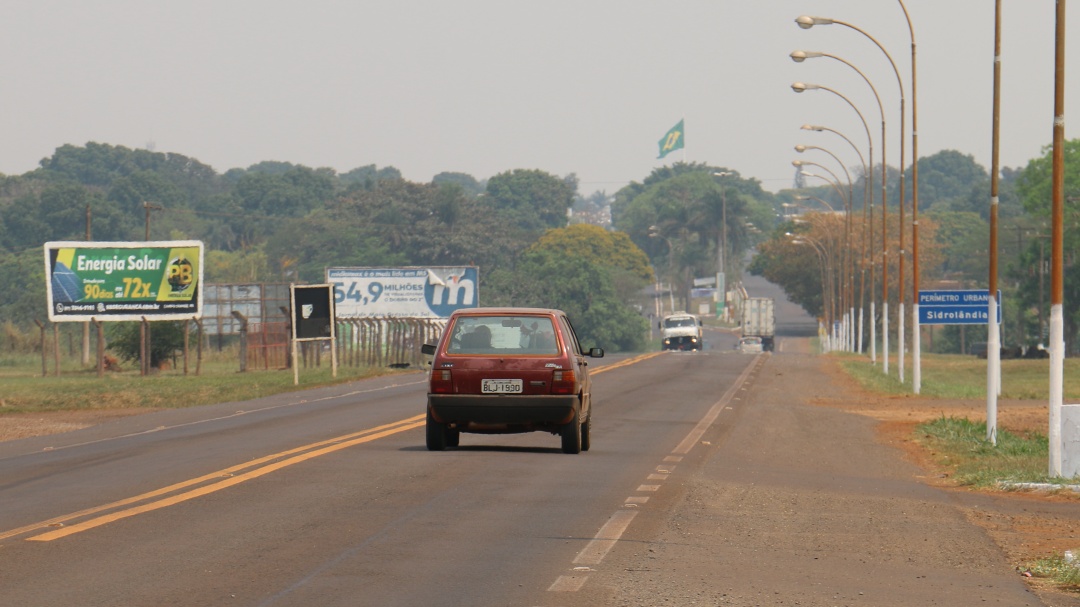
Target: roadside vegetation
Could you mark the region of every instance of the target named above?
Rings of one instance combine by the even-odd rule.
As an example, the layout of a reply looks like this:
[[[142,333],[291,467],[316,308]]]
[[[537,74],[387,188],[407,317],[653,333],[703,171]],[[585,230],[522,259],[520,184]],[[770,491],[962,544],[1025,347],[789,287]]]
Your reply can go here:
[[[963,399],[986,398],[987,360],[972,356],[924,353],[921,357],[921,380],[920,393],[921,397]],[[1049,398],[1049,359],[1009,359],[1001,361],[1001,399],[1039,400]],[[912,395],[912,372],[910,355],[906,360],[905,383],[899,383],[895,353],[890,359],[890,374],[883,374],[880,356],[876,365],[869,364],[866,355],[836,354],[842,357],[841,365],[845,372],[860,383],[864,389],[883,394]],[[1080,358],[1066,358],[1064,366],[1065,382],[1065,399],[1071,401],[1080,400]]]
[[[1080,495],[1065,486],[1075,481],[1047,476],[1049,451],[1047,435],[1037,431],[1011,431],[998,427],[996,446],[986,439],[986,422],[943,416],[915,426],[911,439],[922,448],[938,471],[960,486],[986,490],[1009,491],[1021,490],[1028,483],[1062,486],[1052,492],[1074,500]],[[986,399],[986,360],[972,356],[952,355],[923,355],[921,396],[912,395],[910,369],[905,370],[906,384],[899,383],[896,370],[890,367],[890,376],[882,374],[880,363],[876,366],[867,364],[865,356],[843,354],[840,363],[843,370],[869,391],[876,394],[941,399]],[[1048,360],[1002,360],[1002,399],[1048,400]],[[1056,590],[1071,594],[1080,593],[1080,564],[1075,555],[1080,549],[1023,561],[1017,568],[1022,575],[1040,580]],[[1070,358],[1065,361],[1065,401],[1076,402],[1080,397],[1080,359]]]
[[[1054,479],[1047,476],[1048,444],[1046,436],[1038,432],[1013,433],[999,428],[996,447],[986,439],[986,422],[945,416],[915,427],[913,438],[931,454],[936,464],[947,471],[950,477],[961,485],[983,488],[1007,487],[1012,483],[1065,483],[1064,479]],[[920,395],[912,395],[910,368],[905,370],[906,383],[900,383],[895,369],[891,368],[888,377],[882,372],[880,359],[877,365],[867,364],[867,357],[843,354],[840,363],[842,369],[868,391],[885,395],[903,395],[911,398],[962,399],[986,399],[986,360],[971,356],[951,355],[924,355],[922,359],[922,379]],[[1002,360],[1001,399],[1049,400],[1048,359],[1034,360]],[[1074,401],[1080,398],[1080,359],[1070,358],[1065,361],[1065,401]]]
[[[1075,556],[1065,554],[1039,559],[1026,568],[1024,572],[1036,578],[1042,578],[1050,581],[1059,589],[1073,593],[1080,593],[1080,563]]]
[[[292,370],[258,370],[238,373],[237,352],[227,350],[205,356],[200,375],[195,375],[193,362],[186,376],[182,369],[158,370],[145,377],[140,375],[137,363],[117,372],[111,371],[99,379],[94,368],[83,369],[69,359],[58,376],[41,377],[40,356],[4,357],[0,362],[0,381],[5,386],[0,398],[0,415],[60,411],[179,408],[226,402],[241,401],[282,393],[347,382],[401,371],[383,368],[339,366],[334,379],[329,360],[323,360],[321,366],[299,369],[299,385],[293,386]]]
[[[979,488],[1006,488],[1015,483],[1041,483],[1053,481],[1047,477],[1048,443],[1046,435],[1035,432],[1017,434],[998,428],[997,445],[992,445],[986,438],[987,431],[985,422],[975,422],[964,418],[942,417],[917,426],[914,439],[929,452],[939,466],[950,471],[949,475],[953,481],[961,485]]]

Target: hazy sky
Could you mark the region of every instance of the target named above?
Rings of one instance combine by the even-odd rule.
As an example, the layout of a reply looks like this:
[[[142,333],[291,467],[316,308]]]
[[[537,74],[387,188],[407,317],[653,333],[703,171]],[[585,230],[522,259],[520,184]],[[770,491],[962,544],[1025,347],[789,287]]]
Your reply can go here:
[[[859,163],[852,147],[834,134],[800,131],[801,124],[812,123],[840,130],[866,152],[866,134],[853,109],[826,90],[794,94],[789,85],[801,81],[828,86],[852,100],[869,122],[879,160],[880,115],[870,89],[854,70],[829,57],[795,64],[787,55],[797,49],[831,53],[854,63],[871,81],[885,103],[889,164],[898,164],[900,111],[898,81],[884,54],[861,34],[839,24],[802,30],[793,21],[800,14],[827,16],[858,26],[884,45],[900,69],[910,112],[910,40],[901,5],[893,0],[461,0],[455,1],[373,0],[188,0],[181,2],[134,0],[8,0],[0,25],[0,56],[4,57],[0,119],[0,173],[21,175],[62,145],[95,142],[184,154],[223,171],[270,159],[345,171],[368,164],[398,167],[406,179],[423,182],[442,171],[466,172],[480,179],[514,168],[538,168],[561,176],[576,172],[584,195],[600,189],[610,193],[667,162],[684,159],[731,168],[775,191],[792,185],[794,158],[821,163],[840,173],[839,165],[821,152],[794,153],[794,144],[825,146],[852,168]],[[907,0],[917,41],[919,151],[922,156],[956,148],[990,167],[994,3],[990,0]],[[1024,166],[1052,140],[1054,2],[1047,0],[1005,1],[1001,165]],[[1080,8],[1068,16],[1074,39],[1067,48],[1066,137],[1076,138],[1080,109]],[[687,148],[657,161],[658,141],[679,119],[685,119]]]

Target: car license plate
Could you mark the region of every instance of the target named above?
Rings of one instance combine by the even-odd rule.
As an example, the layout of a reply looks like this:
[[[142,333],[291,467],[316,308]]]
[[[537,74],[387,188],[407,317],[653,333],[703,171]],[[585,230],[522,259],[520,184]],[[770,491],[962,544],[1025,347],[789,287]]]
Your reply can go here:
[[[484,379],[482,382],[482,393],[509,394],[520,394],[523,390],[523,381],[519,379]]]

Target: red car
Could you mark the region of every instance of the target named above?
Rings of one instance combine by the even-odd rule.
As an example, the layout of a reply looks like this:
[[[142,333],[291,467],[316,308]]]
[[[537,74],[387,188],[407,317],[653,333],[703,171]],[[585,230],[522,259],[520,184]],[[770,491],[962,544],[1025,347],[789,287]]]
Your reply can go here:
[[[515,433],[544,431],[561,436],[562,452],[575,454],[590,448],[591,410],[591,388],[586,357],[600,358],[605,354],[601,347],[583,351],[570,322],[563,311],[551,309],[517,308],[473,308],[454,311],[437,345],[424,344],[423,352],[434,356],[430,376],[427,408],[426,443],[429,450],[437,451],[458,446],[461,433]]]

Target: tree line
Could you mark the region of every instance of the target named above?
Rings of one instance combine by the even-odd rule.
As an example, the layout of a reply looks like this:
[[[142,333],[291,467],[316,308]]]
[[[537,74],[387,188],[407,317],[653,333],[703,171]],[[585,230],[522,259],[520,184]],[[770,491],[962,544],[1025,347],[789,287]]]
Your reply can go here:
[[[206,164],[184,156],[89,142],[86,146],[63,145],[26,175],[0,177],[0,313],[6,329],[0,338],[13,348],[16,335],[46,315],[42,243],[58,240],[128,241],[194,239],[206,243],[205,281],[212,283],[323,282],[326,266],[479,266],[481,304],[563,308],[574,318],[584,339],[614,351],[643,349],[648,325],[640,313],[640,292],[653,280],[652,261],[626,233],[591,225],[571,225],[570,210],[594,211],[610,202],[605,193],[580,197],[575,176],[558,177],[540,170],[513,169],[481,181],[462,173],[441,173],[425,184],[406,181],[394,167],[363,167],[343,173],[280,162],[265,162],[219,174]]]
[[[821,315],[823,295],[814,255],[779,257],[777,245],[794,227],[787,216],[801,197],[813,197],[844,209],[843,189],[824,185],[769,192],[733,168],[683,162],[661,168],[613,193],[579,194],[575,175],[559,177],[537,169],[512,169],[486,179],[445,171],[426,183],[409,182],[393,167],[364,166],[345,172],[270,161],[221,173],[187,156],[90,142],[84,146],[64,145],[24,175],[0,176],[0,321],[6,329],[0,336],[11,348],[15,335],[46,315],[42,245],[45,241],[86,239],[105,241],[143,241],[148,227],[152,240],[197,239],[207,244],[205,278],[210,283],[321,282],[327,266],[474,265],[480,267],[482,305],[532,305],[567,309],[585,337],[612,351],[643,348],[650,302],[643,298],[642,288],[658,280],[672,286],[686,307],[693,278],[715,275],[723,258],[729,283],[736,281],[747,255],[757,253],[752,269],[777,282],[811,313]],[[967,289],[986,285],[989,175],[971,156],[947,150],[919,160],[922,283],[955,283]],[[1040,257],[1049,214],[1049,153],[1024,167],[1001,172],[1002,261],[1007,304],[1018,315],[1016,335],[1038,336]],[[1075,336],[1078,277],[1074,277],[1078,230],[1067,230],[1066,325]],[[1076,208],[1080,143],[1073,141],[1067,153],[1069,226],[1077,223]],[[853,217],[860,217],[867,178],[857,170],[850,190]],[[900,172],[889,166],[886,192],[890,213],[897,210]],[[579,226],[568,216],[595,217],[610,209],[611,226]],[[876,167],[870,195],[880,196],[880,167]],[[787,267],[787,277],[771,274],[769,267]]]
[[[919,160],[920,288],[925,289],[985,289],[989,283],[990,175],[969,155],[947,150]],[[1031,347],[1046,343],[1049,312],[1049,245],[1051,189],[1051,149],[1021,168],[1002,168],[999,183],[999,267],[1003,304],[1003,345]],[[821,276],[825,260],[799,244],[799,236],[810,237],[805,242],[826,240],[832,236],[822,221],[799,223],[789,213],[796,207],[823,213],[825,206],[804,199],[819,199],[836,208],[843,208],[847,201],[830,185],[780,191],[781,206],[788,209],[769,238],[758,246],[758,254],[748,269],[782,286],[792,300],[819,317],[826,316],[827,299]],[[879,181],[870,192],[876,215],[870,232],[862,222],[866,176],[859,170],[852,191],[855,247],[872,242],[869,256],[856,267],[856,281],[866,281],[871,271],[876,272],[877,291],[855,296],[863,303],[876,296],[880,303],[883,248],[890,262],[889,289],[891,301],[895,302],[900,282],[895,261],[905,254],[906,300],[911,305],[911,170],[905,171],[907,214],[903,228],[905,248],[900,249],[899,200],[899,172],[890,169],[886,200],[888,212],[884,247],[882,243]],[[1080,147],[1080,140],[1071,140],[1065,145],[1065,234],[1063,267],[1065,284],[1064,300],[1066,352],[1075,353],[1080,322],[1080,265],[1076,264],[1080,243]],[[966,334],[967,343],[986,340],[985,324],[966,327],[946,326],[933,340],[933,351],[958,352]],[[872,172],[874,180],[880,179],[880,166]],[[861,249],[855,256],[863,260]]]

